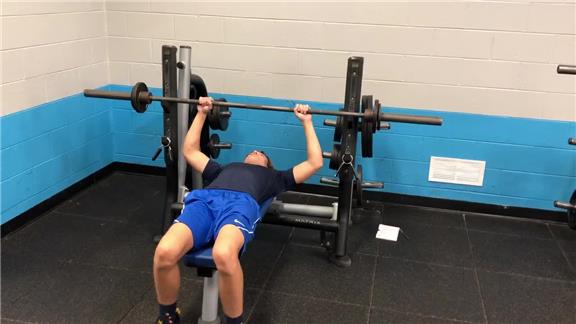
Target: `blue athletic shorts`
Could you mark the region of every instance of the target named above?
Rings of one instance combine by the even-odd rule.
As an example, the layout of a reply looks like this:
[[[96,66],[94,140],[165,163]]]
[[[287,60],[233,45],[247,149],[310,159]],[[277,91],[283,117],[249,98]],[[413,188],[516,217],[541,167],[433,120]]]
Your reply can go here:
[[[260,207],[253,197],[246,193],[234,191],[218,189],[202,189],[198,190],[194,190],[185,197],[184,206],[181,214],[173,223],[182,223],[188,226],[192,230],[194,245],[193,250],[200,249],[213,244],[221,228],[225,225],[230,224],[235,226],[240,229],[244,236],[244,245],[242,251],[243,253],[248,242],[252,240],[256,225],[260,220]]]

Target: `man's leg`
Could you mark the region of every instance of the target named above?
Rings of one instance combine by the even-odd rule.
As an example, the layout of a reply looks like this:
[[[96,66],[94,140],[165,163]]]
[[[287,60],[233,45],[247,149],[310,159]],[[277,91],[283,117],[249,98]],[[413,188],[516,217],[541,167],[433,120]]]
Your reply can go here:
[[[239,259],[239,253],[243,246],[244,242],[244,236],[239,228],[233,225],[228,224],[223,226],[219,232],[213,247],[213,255],[214,261],[220,274],[219,281],[219,288],[221,301],[225,315],[230,318],[236,318],[241,316],[243,312],[243,274]]]
[[[177,300],[180,284],[180,273],[178,265],[178,261],[193,247],[193,237],[192,232],[187,225],[180,223],[173,224],[162,238],[157,246],[154,257],[154,264],[153,269],[157,298],[159,305],[173,305]]]

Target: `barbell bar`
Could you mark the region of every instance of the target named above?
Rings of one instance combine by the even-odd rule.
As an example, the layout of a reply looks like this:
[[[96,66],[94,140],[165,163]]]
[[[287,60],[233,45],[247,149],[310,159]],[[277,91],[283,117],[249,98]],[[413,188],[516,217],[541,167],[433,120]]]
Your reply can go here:
[[[560,74],[569,74],[576,75],[576,66],[574,65],[558,65],[557,68],[557,73]]]
[[[177,98],[173,97],[153,96],[147,89],[145,83],[139,82],[133,88],[131,92],[108,91],[93,89],[88,89],[84,90],[84,96],[89,97],[131,101],[133,108],[138,112],[144,112],[148,104],[154,101],[194,104],[200,104],[198,99]],[[347,111],[338,111],[314,109],[310,109],[309,114],[357,117],[376,120],[418,124],[435,125],[442,125],[443,120],[437,117],[381,113],[379,118],[373,118],[377,116],[367,116],[367,114]],[[262,105],[239,103],[218,101],[214,101],[213,105],[217,106],[247,109],[276,111],[287,112],[293,112],[292,108],[268,105]]]
[[[327,119],[323,121],[323,125],[326,126],[333,127],[337,127],[337,120]],[[381,121],[379,129],[390,129],[390,124],[386,122]],[[360,129],[361,125],[361,123],[359,126]]]

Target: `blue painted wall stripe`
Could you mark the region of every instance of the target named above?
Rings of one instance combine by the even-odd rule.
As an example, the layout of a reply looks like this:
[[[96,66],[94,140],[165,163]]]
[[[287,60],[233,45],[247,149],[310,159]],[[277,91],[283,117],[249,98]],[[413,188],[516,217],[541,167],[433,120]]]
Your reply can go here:
[[[555,175],[572,176],[576,174],[576,165],[574,161],[575,150],[567,148],[563,149],[547,147],[538,147],[523,145],[454,139],[392,134],[384,132],[376,133],[374,139],[374,157],[391,158],[403,160],[429,161],[431,156],[447,156],[457,158],[487,161],[487,167],[496,169],[522,171]]]
[[[34,107],[5,116],[0,117],[2,122],[1,133],[1,148],[5,148],[34,137],[41,136],[49,131],[66,125],[73,124],[87,117],[104,111],[108,111],[109,107],[96,99],[86,98],[79,94],[68,97]]]
[[[1,218],[2,224],[66,188],[75,182],[104,167],[113,161],[110,121],[110,107],[97,100],[85,98],[79,94],[5,116],[0,117],[1,148],[0,152]]]
[[[101,164],[97,162],[89,165],[85,168],[63,178],[51,186],[41,191],[34,193],[31,192],[25,196],[26,198],[9,208],[4,209],[2,205],[2,224],[19,215],[25,212],[31,208],[41,203],[45,200],[55,195],[86,177],[86,176],[94,173],[108,165],[109,161],[104,161]],[[33,177],[41,176],[40,172],[30,172]],[[24,179],[23,186],[26,186],[30,184],[30,179]]]
[[[1,179],[5,180],[54,157],[76,148],[82,145],[91,139],[101,136],[110,134],[109,119],[109,111],[99,113],[78,121],[76,123],[66,125],[30,139],[24,140],[18,144],[2,149],[2,162],[3,170]]]
[[[107,134],[98,138],[94,139],[79,147],[46,161],[2,182],[3,189],[1,193],[2,207],[2,223],[3,223],[32,207],[42,201],[63,190],[73,183],[102,168],[111,163],[112,156],[111,151],[106,149],[110,136]],[[35,201],[35,204],[26,206],[26,201]]]

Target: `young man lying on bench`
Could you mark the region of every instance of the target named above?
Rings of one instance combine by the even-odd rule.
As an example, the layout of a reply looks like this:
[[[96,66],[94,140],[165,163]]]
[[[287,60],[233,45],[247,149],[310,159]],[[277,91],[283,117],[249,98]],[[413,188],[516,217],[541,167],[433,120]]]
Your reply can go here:
[[[314,129],[311,114],[305,114],[310,108],[306,105],[296,105],[293,112],[301,122],[305,132],[307,148],[307,160],[285,171],[275,170],[268,156],[262,151],[255,150],[247,155],[243,162],[233,163],[223,166],[210,159],[200,151],[200,136],[207,114],[212,108],[212,98],[201,98],[197,114],[185,138],[182,151],[189,165],[211,183],[204,189],[191,191],[185,198],[183,211],[159,242],[155,252],[153,269],[157,299],[160,310],[157,323],[179,323],[179,311],[176,305],[180,284],[180,275],[178,262],[187,252],[213,244],[213,259],[220,274],[219,285],[220,297],[227,323],[241,323],[243,314],[243,274],[239,260],[239,256],[253,236],[256,225],[260,219],[259,204],[306,180],[322,167],[323,162],[322,151]]]

